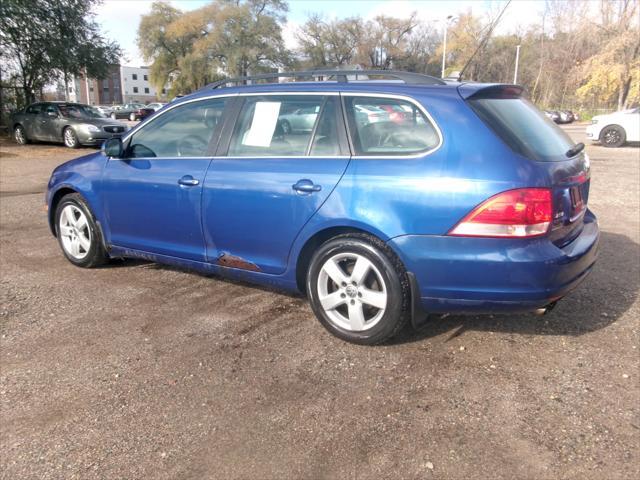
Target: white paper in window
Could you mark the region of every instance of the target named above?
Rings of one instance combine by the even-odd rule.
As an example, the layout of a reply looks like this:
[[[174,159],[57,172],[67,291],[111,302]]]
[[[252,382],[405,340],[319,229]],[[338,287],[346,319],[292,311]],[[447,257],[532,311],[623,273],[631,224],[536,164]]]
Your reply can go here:
[[[257,102],[255,108],[251,126],[249,130],[245,133],[242,144],[247,146],[262,147],[269,147],[271,143],[278,120],[281,102]]]

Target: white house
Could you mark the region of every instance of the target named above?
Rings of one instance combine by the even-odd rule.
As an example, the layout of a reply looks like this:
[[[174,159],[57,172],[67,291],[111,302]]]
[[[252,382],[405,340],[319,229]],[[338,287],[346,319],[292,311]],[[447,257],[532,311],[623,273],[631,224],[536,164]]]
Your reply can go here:
[[[158,93],[149,80],[149,67],[144,66],[140,67],[120,66],[120,81],[122,92],[122,99],[123,103],[135,102],[146,103],[154,102],[159,99],[165,97],[166,93],[165,89]]]

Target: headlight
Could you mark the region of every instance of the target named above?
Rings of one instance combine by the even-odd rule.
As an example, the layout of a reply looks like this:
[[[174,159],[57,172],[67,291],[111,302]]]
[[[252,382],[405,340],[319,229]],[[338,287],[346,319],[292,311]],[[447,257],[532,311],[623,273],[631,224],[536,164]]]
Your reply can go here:
[[[84,124],[83,127],[90,132],[100,132],[101,130],[97,126],[89,124]]]

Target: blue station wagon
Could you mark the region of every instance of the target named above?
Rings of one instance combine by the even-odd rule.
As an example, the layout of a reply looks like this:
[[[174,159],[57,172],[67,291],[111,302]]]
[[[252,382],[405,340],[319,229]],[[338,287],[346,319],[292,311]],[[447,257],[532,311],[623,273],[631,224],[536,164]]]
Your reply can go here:
[[[599,232],[596,219],[587,206],[591,168],[583,144],[574,144],[567,135],[523,97],[522,87],[514,85],[445,82],[425,75],[388,71],[320,71],[269,75],[219,81],[170,104],[120,138],[108,139],[102,150],[65,163],[53,171],[46,196],[50,226],[69,262],[81,267],[95,267],[113,258],[141,258],[306,294],[318,319],[332,334],[354,343],[375,344],[393,337],[407,322],[417,323],[425,314],[545,311],[583,281],[596,261]],[[299,124],[291,120],[304,113],[305,118]],[[282,77],[300,80],[280,83]]]

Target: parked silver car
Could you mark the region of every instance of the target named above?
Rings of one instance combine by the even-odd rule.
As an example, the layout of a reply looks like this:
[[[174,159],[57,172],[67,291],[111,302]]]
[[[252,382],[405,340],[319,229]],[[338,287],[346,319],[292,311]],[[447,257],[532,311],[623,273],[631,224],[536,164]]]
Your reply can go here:
[[[104,117],[96,108],[88,105],[64,102],[45,102],[33,104],[12,116],[11,121],[15,141],[19,144],[25,144],[33,140],[57,142],[63,143],[70,148],[76,148],[81,145],[101,145],[105,140],[128,130],[128,126]]]

